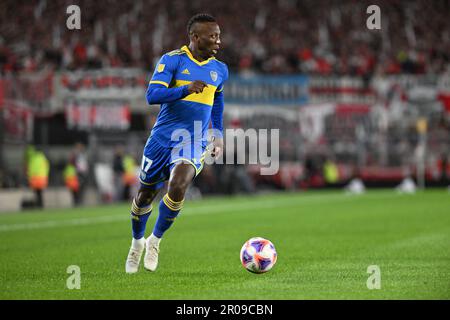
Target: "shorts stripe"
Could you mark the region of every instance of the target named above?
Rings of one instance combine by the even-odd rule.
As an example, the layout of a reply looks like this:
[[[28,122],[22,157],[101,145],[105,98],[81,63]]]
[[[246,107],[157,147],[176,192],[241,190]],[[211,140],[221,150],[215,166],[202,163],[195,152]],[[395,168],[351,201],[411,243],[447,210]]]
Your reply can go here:
[[[150,186],[155,185],[166,180],[168,179],[164,178],[158,181],[150,183],[145,182],[141,179],[139,178],[140,183],[142,183],[142,184]]]

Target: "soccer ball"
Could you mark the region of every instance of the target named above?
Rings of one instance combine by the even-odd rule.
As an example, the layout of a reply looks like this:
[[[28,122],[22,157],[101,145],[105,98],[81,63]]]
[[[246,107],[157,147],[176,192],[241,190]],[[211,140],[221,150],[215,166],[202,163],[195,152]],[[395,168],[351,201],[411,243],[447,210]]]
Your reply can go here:
[[[273,267],[277,260],[277,254],[274,246],[271,241],[260,237],[254,237],[245,242],[240,252],[240,256],[241,262],[244,268],[249,271],[253,273],[264,273],[268,271]]]

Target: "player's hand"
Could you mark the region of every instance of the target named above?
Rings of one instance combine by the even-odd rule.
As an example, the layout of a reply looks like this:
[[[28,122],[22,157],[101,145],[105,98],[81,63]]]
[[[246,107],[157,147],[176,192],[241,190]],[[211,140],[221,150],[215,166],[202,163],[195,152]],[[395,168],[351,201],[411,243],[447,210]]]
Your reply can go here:
[[[224,139],[220,138],[213,137],[213,147],[211,152],[211,156],[215,158],[213,159],[218,159],[222,153],[223,147],[223,140]]]
[[[188,90],[190,94],[195,93],[197,94],[203,92],[203,89],[208,86],[207,85],[204,81],[196,80],[192,82],[188,85]]]

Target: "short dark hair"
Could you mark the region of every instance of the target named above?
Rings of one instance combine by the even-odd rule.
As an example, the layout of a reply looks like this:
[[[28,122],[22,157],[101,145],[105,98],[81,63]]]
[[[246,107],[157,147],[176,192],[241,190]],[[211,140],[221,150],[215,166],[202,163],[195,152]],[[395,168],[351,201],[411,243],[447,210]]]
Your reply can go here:
[[[189,23],[188,21],[187,29],[188,35],[190,34],[192,26],[196,23],[211,22],[217,22],[215,18],[212,15],[204,13],[199,13],[190,18]]]

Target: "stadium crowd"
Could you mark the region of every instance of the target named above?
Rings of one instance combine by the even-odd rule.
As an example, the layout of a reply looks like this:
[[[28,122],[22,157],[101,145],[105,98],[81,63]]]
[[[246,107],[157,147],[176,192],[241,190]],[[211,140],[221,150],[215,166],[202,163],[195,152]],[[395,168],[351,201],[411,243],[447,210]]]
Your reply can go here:
[[[224,57],[231,70],[242,74],[265,73],[295,73],[353,75],[369,76],[375,73],[439,73],[447,66],[450,59],[450,20],[447,16],[450,6],[448,1],[420,1],[383,0],[375,1],[381,9],[381,30],[368,30],[366,25],[368,1],[341,1],[259,0],[244,2],[238,0],[218,1],[197,0],[188,2],[183,0],[166,1],[120,0],[91,1],[39,0],[21,1],[5,0],[0,3],[0,72],[34,71],[46,68],[71,70],[107,67],[138,67],[148,70],[163,53],[186,44],[186,24],[191,14],[206,11],[217,17],[222,29],[222,49],[218,58]],[[66,25],[66,7],[75,3],[81,7],[81,30],[67,30]]]

